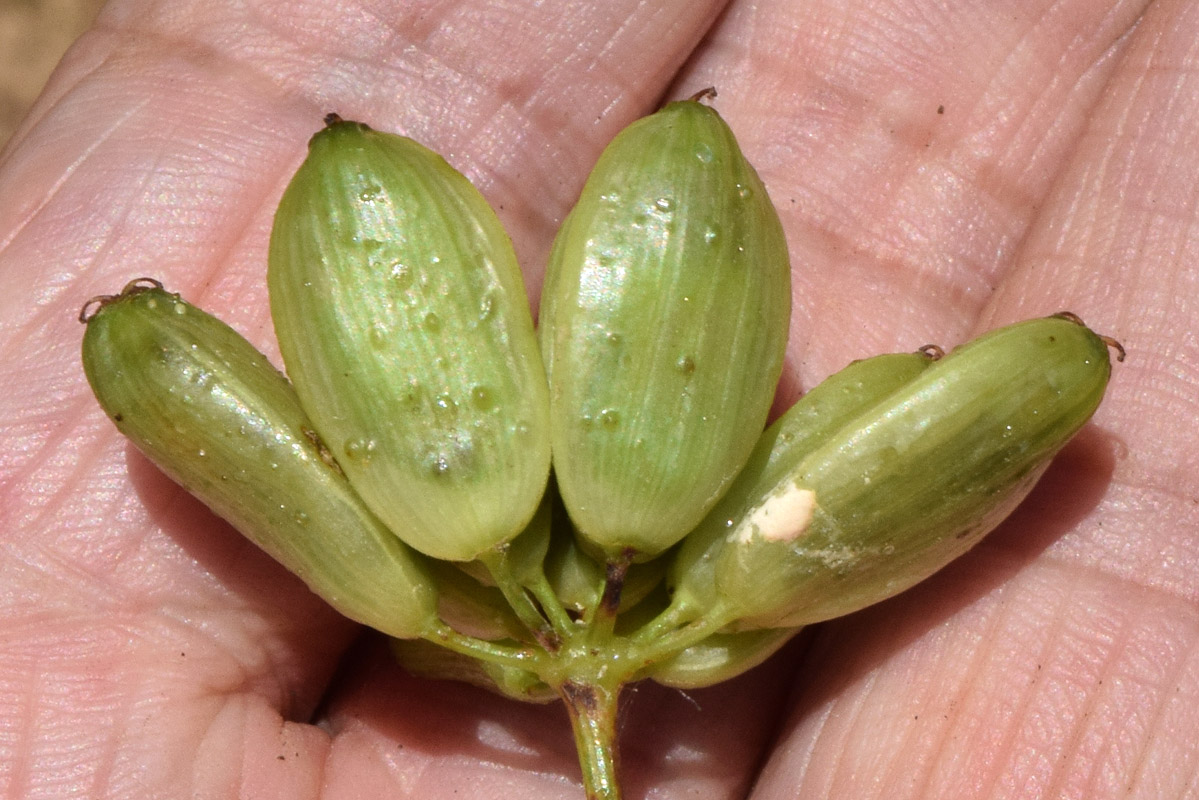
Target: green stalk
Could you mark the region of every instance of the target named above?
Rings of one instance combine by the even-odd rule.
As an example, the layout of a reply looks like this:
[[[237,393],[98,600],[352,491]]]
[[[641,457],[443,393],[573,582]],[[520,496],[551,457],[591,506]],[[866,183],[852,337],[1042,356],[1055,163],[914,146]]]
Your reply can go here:
[[[458,653],[483,661],[503,666],[525,670],[539,674],[544,668],[544,655],[524,647],[518,648],[483,640],[463,634],[444,624],[424,634],[420,638]]]
[[[640,663],[651,663],[664,660],[699,642],[714,633],[726,624],[724,618],[704,617],[665,633],[654,639],[628,643],[626,647],[627,657],[632,661]]]
[[[479,559],[485,565],[514,612],[547,652],[554,652],[561,644],[559,634],[554,630],[533,601],[526,589],[514,578],[502,553],[496,550],[491,550],[479,555]]]
[[[591,611],[590,618],[586,620],[590,640],[606,646],[611,642],[620,605],[620,600],[625,578],[631,563],[630,555],[626,554],[606,562],[604,581],[600,590],[598,603]]]
[[[587,800],[620,800],[621,794],[617,771],[616,723],[620,685],[611,688],[595,683],[581,683],[569,680],[559,686],[559,692],[567,708],[571,722]]]
[[[569,638],[575,629],[575,625],[565,610],[560,599],[555,593],[543,571],[532,584],[527,587],[542,609],[554,629],[562,640]]]
[[[696,615],[690,609],[676,602],[672,602],[667,608],[649,622],[630,634],[629,639],[634,646],[652,642],[694,620]]]

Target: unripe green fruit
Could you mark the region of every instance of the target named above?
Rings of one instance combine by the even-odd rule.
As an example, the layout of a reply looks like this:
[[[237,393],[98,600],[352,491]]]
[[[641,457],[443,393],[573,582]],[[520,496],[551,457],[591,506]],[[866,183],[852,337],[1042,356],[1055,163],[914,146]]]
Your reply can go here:
[[[605,567],[594,560],[580,545],[570,530],[556,531],[545,565],[546,576],[564,608],[579,616],[589,615],[601,601],[604,589]],[[618,609],[623,612],[638,604],[660,584],[665,571],[665,565],[658,559],[631,565],[621,581],[621,589]]]
[[[643,677],[651,678],[657,683],[681,689],[701,688],[725,681],[759,665],[786,644],[798,630],[789,628],[769,628],[731,633],[715,633],[664,661],[653,665]]]
[[[467,635],[490,641],[505,639],[518,640],[529,633],[511,609],[500,590],[493,585],[486,584],[459,568],[456,563],[429,559],[428,568],[437,591],[438,603],[438,616],[453,629]]]
[[[610,559],[651,557],[674,544],[704,516],[736,476],[762,430],[780,372],[790,311],[790,274],[786,244],[779,219],[758,176],[744,158],[729,128],[714,110],[695,101],[676,102],[624,129],[602,154],[553,245],[542,301],[540,332],[550,382],[554,469],[563,500],[583,539]]]
[[[516,536],[532,518],[545,489],[550,462],[547,389],[523,283],[512,247],[497,218],[477,190],[437,154],[404,137],[377,132],[360,124],[334,119],[310,141],[309,154],[282,197],[272,233],[268,276],[272,314],[285,364],[304,408],[357,491],[382,521],[413,547],[436,558],[465,561]]]
[[[803,396],[762,434],[746,465],[731,488],[694,531],[688,534],[671,560],[668,577],[675,605],[687,607],[692,618],[716,608],[720,602],[714,576],[715,563],[722,549],[729,546],[729,534],[736,522],[744,518],[783,480],[798,461],[837,432],[848,422],[919,375],[934,362],[926,352],[881,355],[854,362],[823,381]]]
[[[1100,404],[1110,373],[1109,342],[1073,319],[1055,317],[1024,322],[996,330],[962,346],[848,422],[792,464],[783,477],[728,528],[727,542],[715,559],[713,571],[717,595],[737,616],[736,628],[793,627],[843,615],[896,594],[928,576],[964,552],[1005,518],[1028,492],[1056,452],[1077,432]]]
[[[83,344],[83,366],[97,399],[119,430],[162,470],[292,572],[342,614],[396,637],[414,637],[432,630],[436,622],[436,596],[421,557],[384,528],[359,499],[315,437],[288,381],[246,340],[222,322],[165,291],[135,282],[119,296],[98,299],[98,309],[88,318]]]

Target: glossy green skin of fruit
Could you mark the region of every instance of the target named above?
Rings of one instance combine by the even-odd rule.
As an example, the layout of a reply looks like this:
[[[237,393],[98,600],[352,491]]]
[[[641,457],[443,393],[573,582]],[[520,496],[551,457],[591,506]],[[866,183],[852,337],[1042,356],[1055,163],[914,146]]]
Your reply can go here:
[[[517,640],[529,633],[510,608],[501,591],[493,585],[483,583],[458,567],[459,562],[448,562],[430,559],[429,570],[437,588],[438,602],[438,616],[452,628],[467,635],[490,641],[505,639]]]
[[[247,341],[222,322],[161,289],[140,288],[109,300],[88,321],[83,343],[83,367],[98,401],[120,431],[163,471],[293,573],[343,615],[397,637],[413,637],[430,630],[436,621],[436,595],[422,558],[384,528],[359,499],[311,433],[311,426],[287,380]]]
[[[763,429],[780,372],[790,312],[790,273],[786,243],[778,217],[758,176],[744,158],[731,132],[715,111],[694,101],[675,102],[623,130],[602,154],[554,243],[542,299],[540,334],[550,383],[554,468],[563,500],[584,542],[613,560],[631,552],[637,560],[662,552],[693,528],[732,482]]]
[[[786,644],[798,630],[794,628],[768,628],[740,632],[712,634],[700,642],[651,667],[644,676],[664,685],[682,689],[700,688],[726,681],[759,665]]]
[[[688,618],[712,611],[720,602],[714,576],[715,563],[721,550],[728,545],[729,534],[737,521],[743,518],[784,479],[802,458],[840,430],[848,422],[924,372],[934,361],[929,355],[918,352],[887,354],[856,361],[823,381],[803,396],[762,434],[746,465],[731,488],[694,531],[685,538],[670,563],[668,581],[675,604],[689,608]]]
[[[531,519],[545,490],[550,462],[547,388],[524,286],[511,244],[490,207],[474,187],[438,155],[411,140],[338,119],[311,139],[308,156],[283,195],[272,230],[268,276],[272,314],[284,361],[303,406],[359,494],[382,521],[413,547],[439,559],[466,561],[515,537]]]
[[[1111,371],[1107,342],[1077,322],[1051,317],[1015,324],[989,333],[961,347],[882,400],[863,411],[801,458],[759,503],[733,523],[713,568],[717,594],[739,616],[735,628],[792,627],[846,614],[911,587],[963,553],[1007,516],[1029,491],[1050,460],[1092,415],[1102,398]],[[775,527],[767,507],[774,502],[793,518],[808,517],[788,531]]]

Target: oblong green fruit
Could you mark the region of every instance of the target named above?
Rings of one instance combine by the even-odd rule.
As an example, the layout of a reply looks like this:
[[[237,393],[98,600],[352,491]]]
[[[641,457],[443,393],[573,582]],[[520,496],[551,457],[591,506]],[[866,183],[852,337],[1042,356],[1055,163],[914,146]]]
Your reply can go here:
[[[606,573],[605,566],[595,561],[577,542],[571,530],[557,530],[554,535],[545,563],[545,574],[564,608],[577,617],[582,618],[591,615],[599,604],[604,594]],[[659,558],[631,565],[622,579],[618,610],[624,612],[640,603],[660,584],[666,567]]]
[[[474,187],[438,155],[405,137],[377,132],[361,124],[334,119],[310,141],[308,156],[282,197],[272,231],[268,277],[273,318],[284,361],[303,406],[355,488],[378,517],[413,547],[436,558],[465,561],[516,536],[529,522],[545,489],[550,460],[546,384],[523,283],[512,247],[493,211]]]
[[[682,618],[693,619],[707,613],[719,613],[720,599],[716,589],[714,571],[718,552],[729,544],[729,531],[767,496],[800,460],[862,412],[911,381],[934,363],[934,358],[925,352],[886,354],[856,361],[823,381],[800,398],[762,434],[744,468],[726,494],[697,527],[687,535],[671,558],[667,580],[672,593],[672,605],[687,609]]]
[[[222,322],[161,289],[132,284],[121,295],[102,299],[89,319],[83,341],[83,367],[97,399],[121,432],[163,471],[291,571],[342,614],[396,637],[414,637],[431,630],[436,621],[436,596],[421,557],[396,538],[366,508],[317,441],[289,383],[251,344]]]
[[[759,665],[785,645],[796,632],[798,628],[769,628],[731,633],[716,633],[661,662],[653,665],[637,677],[650,678],[661,684],[681,689],[701,688],[728,680]]]
[[[542,499],[531,521],[521,533],[498,550],[492,559],[495,567],[504,571],[515,584],[526,587],[534,585],[543,575],[544,564],[552,536],[553,520],[553,497],[548,492]]]
[[[718,596],[739,618],[734,628],[791,627],[843,615],[888,597],[920,581],[971,547],[1015,508],[1057,452],[1092,415],[1102,398],[1111,372],[1107,341],[1077,322],[1057,317],[1028,321],[995,330],[959,348],[879,402],[857,415],[803,458],[731,526],[712,570]]]
[[[508,604],[500,590],[494,586],[485,584],[458,568],[455,563],[430,559],[428,567],[437,590],[438,604],[438,616],[450,627],[462,634],[489,641],[528,638],[528,632]]]
[[[779,219],[762,184],[717,112],[695,101],[676,102],[624,129],[603,152],[555,241],[548,266],[539,329],[550,382],[554,467],[563,499],[584,540],[614,559],[631,550],[640,559],[670,547],[699,521],[730,483],[762,432],[781,368],[790,310],[790,277],[787,248]]]

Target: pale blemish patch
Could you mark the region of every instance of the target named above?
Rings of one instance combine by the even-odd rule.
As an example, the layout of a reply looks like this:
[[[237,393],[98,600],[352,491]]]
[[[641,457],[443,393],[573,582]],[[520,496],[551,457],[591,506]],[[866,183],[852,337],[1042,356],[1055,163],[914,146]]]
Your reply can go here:
[[[736,537],[740,542],[749,542],[755,535],[769,541],[791,542],[802,536],[810,525],[817,505],[815,491],[790,485],[770,496],[749,515],[739,528]]]

